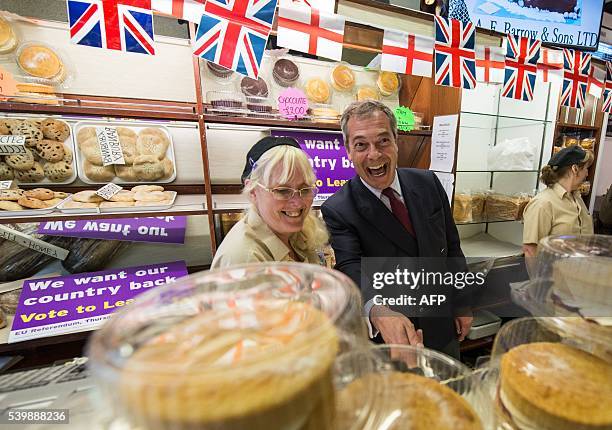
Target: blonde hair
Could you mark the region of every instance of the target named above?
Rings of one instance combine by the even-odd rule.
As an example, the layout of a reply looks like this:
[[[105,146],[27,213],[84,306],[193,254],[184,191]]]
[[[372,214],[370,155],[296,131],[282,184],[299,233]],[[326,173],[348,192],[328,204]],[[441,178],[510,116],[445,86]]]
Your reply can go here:
[[[552,166],[546,164],[541,170],[541,174],[540,179],[547,187],[551,187],[561,179],[567,175],[571,171],[572,165],[560,167],[556,169]],[[581,170],[584,167],[590,167],[594,160],[594,155],[592,151],[586,149],[586,157],[584,161],[576,164]]]
[[[315,186],[316,177],[305,152],[300,149],[287,145],[281,145],[266,151],[256,162],[243,190],[243,194],[248,198],[250,194],[259,184],[269,188],[281,184],[286,184],[296,175],[301,175],[304,179],[304,183],[310,186]],[[305,220],[301,231],[296,234],[302,234],[307,250],[318,250],[328,243],[329,233],[322,222],[309,207],[309,212]],[[248,210],[258,210],[253,203]]]

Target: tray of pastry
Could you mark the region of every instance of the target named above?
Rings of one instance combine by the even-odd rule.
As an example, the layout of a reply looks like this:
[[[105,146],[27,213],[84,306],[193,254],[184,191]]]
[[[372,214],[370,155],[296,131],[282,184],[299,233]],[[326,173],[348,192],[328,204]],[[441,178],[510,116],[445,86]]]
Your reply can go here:
[[[81,121],[74,125],[74,132],[76,144],[76,157],[79,178],[84,182],[90,184],[105,184],[111,182],[118,184],[161,183],[169,183],[174,181],[176,177],[176,164],[172,138],[167,128],[163,126],[146,123],[136,123],[92,121]],[[116,127],[125,162],[125,165],[113,165],[103,166],[102,156],[96,134],[96,127]]]
[[[61,204],[71,197],[70,195],[62,192],[57,192],[44,188],[37,188],[27,191],[18,188],[14,189],[8,189],[0,190],[0,217],[43,215],[51,213]]]
[[[96,194],[94,190],[87,190],[76,193],[64,201],[62,205],[58,207],[61,212],[71,214],[112,213],[121,212],[146,212],[170,209],[174,204],[177,196],[177,192],[171,191],[165,191],[163,187],[156,185],[140,185],[129,189],[125,189],[114,195],[110,200],[106,200]]]
[[[0,180],[12,180],[18,183],[32,185],[64,185],[72,183],[76,179],[77,171],[74,159],[74,144],[70,127],[66,122],[56,118],[36,117],[1,117],[0,122],[0,135],[19,135],[25,137],[26,154],[0,156]]]

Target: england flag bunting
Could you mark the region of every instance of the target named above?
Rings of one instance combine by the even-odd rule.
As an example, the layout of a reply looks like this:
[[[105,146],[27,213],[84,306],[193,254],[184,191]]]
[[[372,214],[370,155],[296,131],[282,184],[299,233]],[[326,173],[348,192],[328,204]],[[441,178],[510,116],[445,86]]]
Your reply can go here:
[[[503,83],[504,79],[505,61],[505,56],[504,49],[500,47],[480,46],[476,46],[476,77],[479,82],[498,83]]]
[[[75,44],[114,50],[155,55],[154,42],[153,19],[151,8],[151,0],[67,0],[67,4],[69,23],[70,41]]]
[[[577,108],[584,108],[591,61],[591,54],[585,53],[577,50],[567,49],[563,49],[564,57],[564,77],[561,98],[561,106]]]
[[[606,78],[604,94],[604,101],[602,107],[602,111],[606,113],[611,113],[612,109],[612,62],[607,61],[606,64]]]
[[[339,15],[322,12],[316,8],[300,2],[290,3],[284,1],[279,5],[277,41],[279,46],[338,61],[341,60],[343,46],[345,18]]]
[[[265,47],[272,25],[277,0],[207,0],[204,11],[197,32],[193,48],[194,55],[253,78],[257,78]]]
[[[537,76],[540,81],[547,83],[551,83],[553,82],[561,84],[563,79],[564,66],[563,53],[562,51],[543,47],[541,51],[540,59],[537,66],[538,68]]]
[[[444,18],[439,16],[435,16],[435,33],[436,37],[435,44],[435,84],[440,85],[473,89],[476,85],[475,54],[474,50],[475,46],[475,27],[473,23],[463,23],[457,20]]]
[[[205,0],[151,0],[151,5],[153,10],[162,14],[174,17],[199,24],[202,15],[204,11]]]
[[[381,70],[427,77],[431,77],[432,73],[433,60],[434,40],[429,37],[411,34],[395,30],[385,30],[382,49]]]
[[[335,0],[279,0],[279,6],[283,6],[301,3],[318,10],[321,12],[329,14],[335,14]]]
[[[504,81],[502,92],[502,97],[512,98],[525,101],[531,101],[535,90],[537,70],[537,65],[540,55],[541,41],[510,35],[508,34],[506,40],[506,61]]]
[[[591,65],[588,81],[587,88],[587,92],[594,97],[598,99],[602,97],[604,88],[606,75],[606,71],[595,66]]]

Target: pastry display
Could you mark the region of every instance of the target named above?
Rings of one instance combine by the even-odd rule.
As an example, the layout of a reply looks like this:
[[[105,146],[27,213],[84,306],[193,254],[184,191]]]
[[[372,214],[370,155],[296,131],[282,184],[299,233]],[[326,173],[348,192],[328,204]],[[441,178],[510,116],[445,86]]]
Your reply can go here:
[[[394,94],[399,90],[400,84],[399,76],[395,72],[381,71],[378,76],[377,81],[377,86],[380,92],[384,96],[390,96]]]
[[[187,428],[213,428],[218,430],[241,429],[259,430],[300,428],[309,417],[315,417],[320,430],[332,428],[333,408],[325,406],[335,403],[332,379],[332,367],[338,348],[338,339],[335,328],[325,314],[305,303],[276,300],[262,300],[253,302],[253,307],[242,306],[239,312],[216,302],[211,303],[212,309],[188,318],[140,344],[126,360],[121,371],[117,393],[119,401],[132,424],[146,428],[166,429]],[[154,369],[166,368],[172,363],[173,372],[160,372]]]
[[[338,414],[337,429],[352,429],[355,412],[354,407],[363,403],[364,395],[373,387],[384,386],[386,391],[390,394],[379,408],[390,411],[380,420],[388,419],[378,427],[393,430],[413,429],[418,430],[482,430],[483,426],[480,419],[471,406],[464,398],[452,389],[434,379],[406,372],[389,371],[384,373],[373,373],[367,374],[351,382],[337,394]],[[391,411],[394,419],[389,419]]]
[[[331,82],[334,89],[338,91],[351,91],[355,84],[355,74],[348,65],[343,64],[339,64],[332,69],[331,76]]]
[[[105,183],[112,182],[118,179],[117,183],[124,183],[162,181],[166,182],[171,181],[175,174],[172,144],[168,133],[162,127],[132,127],[120,126],[116,128],[125,163],[124,165],[113,165],[103,166],[103,161],[96,133],[96,124],[90,123],[77,124],[76,131],[77,145],[79,149],[80,173],[86,182],[95,183]]]
[[[64,193],[55,192],[49,189],[43,188],[37,188],[25,191],[21,189],[10,189],[0,190],[0,217],[3,213],[17,211],[28,211],[33,210],[54,208],[65,199],[68,195]]]
[[[612,364],[584,351],[561,343],[535,342],[514,347],[501,357],[500,378],[497,405],[500,414],[517,429],[563,430],[588,429],[605,429],[612,428],[612,389],[609,383],[612,379]]]
[[[282,58],[274,63],[272,74],[274,80],[279,86],[284,87],[288,87],[295,86],[299,78],[300,74],[298,66],[292,61],[288,59]]]
[[[17,83],[17,89],[18,91],[16,95],[10,98],[12,101],[24,103],[44,104],[51,105],[59,105],[59,100],[53,86],[37,83]]]
[[[65,72],[63,62],[57,53],[48,46],[36,43],[29,43],[21,46],[18,51],[17,56],[17,63],[22,70],[27,74],[34,77],[49,80],[61,81]]]
[[[70,127],[63,121],[52,118],[41,118],[11,119],[5,118],[0,120],[0,132],[6,132],[12,135],[20,135],[25,137],[26,154],[22,154],[6,156],[0,156],[0,176],[1,180],[14,180],[18,182],[31,184],[38,183],[71,183],[75,176]]]
[[[207,100],[213,108],[217,109],[226,110],[232,110],[243,109],[245,102],[244,95],[233,91],[207,91]]]
[[[311,119],[317,122],[321,122],[334,123],[338,122],[340,117],[340,113],[334,109],[329,105],[316,105],[309,109],[310,116],[311,114]]]
[[[485,206],[486,220],[516,220],[520,219],[521,206],[523,210],[526,205],[525,199],[520,196],[505,195],[497,193],[487,194]]]
[[[472,198],[470,194],[455,193],[454,197],[453,206],[453,218],[456,223],[467,223],[472,221]]]
[[[485,211],[486,194],[481,192],[476,192],[471,194],[471,213],[472,221],[480,221],[484,219],[485,215],[484,211]]]
[[[206,64],[208,69],[215,77],[219,78],[226,79],[232,76],[234,73],[232,70],[208,61],[206,61]]]
[[[582,138],[579,143],[582,148],[588,150],[592,150],[595,144],[595,138]]]
[[[85,190],[76,193],[68,200],[59,207],[60,210],[87,209],[108,209],[112,211],[118,208],[131,208],[139,206],[145,206],[168,207],[173,204],[177,194],[176,192],[164,191],[163,187],[155,185],[145,185],[141,186],[136,186],[131,189],[123,189],[113,196],[108,201],[96,194],[95,190]]]
[[[373,87],[369,86],[361,86],[357,91],[356,96],[356,100],[360,101],[368,99],[378,100],[380,99],[378,91]]]
[[[240,86],[243,94],[248,97],[267,97],[269,93],[267,84],[263,78],[259,77],[257,79],[253,79],[249,77],[244,77],[241,81]]]
[[[18,41],[16,36],[11,25],[7,20],[0,16],[0,54],[7,54],[11,52],[16,48]]]
[[[305,92],[308,99],[316,103],[326,103],[329,99],[331,94],[329,85],[321,78],[312,78],[307,81],[305,87]]]

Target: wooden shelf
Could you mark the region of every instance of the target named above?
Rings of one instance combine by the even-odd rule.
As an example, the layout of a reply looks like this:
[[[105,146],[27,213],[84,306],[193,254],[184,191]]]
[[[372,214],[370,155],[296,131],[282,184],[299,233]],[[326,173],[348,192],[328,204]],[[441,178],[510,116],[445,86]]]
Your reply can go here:
[[[590,130],[595,131],[599,129],[599,127],[595,126],[582,125],[578,124],[570,124],[558,122],[557,125],[558,127],[569,128],[586,130]]]
[[[4,217],[0,217],[0,224],[57,221],[91,219],[128,218],[158,216],[174,216],[197,215],[207,215],[205,195],[199,194],[192,194],[190,195],[178,195],[174,205],[170,208],[165,210],[157,211],[119,212],[92,213],[82,214],[69,214],[63,213],[58,210],[48,214],[40,215]]]
[[[486,347],[493,346],[494,336],[488,336],[483,338],[473,340],[467,339],[460,343],[460,351],[463,352]]]
[[[226,124],[265,127],[272,128],[287,128],[320,130],[341,131],[339,122],[332,123],[297,120],[293,121],[280,119],[271,119],[254,118],[238,116],[226,116],[220,115],[204,114],[204,119],[207,124]],[[414,130],[410,132],[399,131],[399,135],[427,136],[431,136],[432,130]]]
[[[111,117],[197,121],[198,119],[194,103],[161,101],[156,100],[90,96],[84,95],[70,95],[66,94],[58,97],[56,105],[17,102],[13,101],[0,102],[0,111],[15,113],[39,113],[45,115],[98,116]]]

